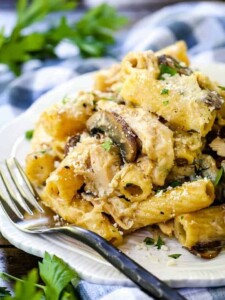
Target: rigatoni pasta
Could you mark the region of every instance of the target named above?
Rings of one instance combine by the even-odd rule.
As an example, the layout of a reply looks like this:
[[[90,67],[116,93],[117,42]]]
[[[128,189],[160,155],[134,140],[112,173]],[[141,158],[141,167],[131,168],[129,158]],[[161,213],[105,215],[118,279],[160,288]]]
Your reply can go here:
[[[129,53],[122,61],[109,69],[97,72],[93,91],[80,92],[74,99],[66,98],[44,111],[38,120],[31,145],[31,150],[26,159],[26,172],[32,183],[39,188],[43,202],[63,218],[69,222],[96,232],[108,240],[116,244],[123,243],[123,236],[146,226],[158,225],[162,232],[171,236],[174,232],[181,244],[193,253],[206,258],[216,256],[224,244],[224,210],[225,186],[224,182],[225,156],[222,148],[224,141],[225,93],[221,87],[200,72],[190,69],[185,44],[183,41],[155,53],[151,51]]]
[[[125,228],[130,224],[129,229],[133,230],[154,224],[167,221],[186,212],[196,211],[203,208],[207,207],[213,203],[214,199],[214,187],[210,180],[203,179],[192,182],[183,184],[183,185],[167,191],[163,192],[162,191],[155,195],[146,199],[146,200],[133,204],[128,203],[121,198],[109,198],[105,206],[107,211],[107,213],[112,212],[112,214],[115,219],[120,218],[120,226],[123,228],[121,221],[126,217]],[[123,209],[125,205],[126,209]],[[124,217],[124,211],[126,212]]]
[[[198,132],[204,137],[211,129],[216,116],[215,110],[204,102],[204,99],[207,98],[207,90],[201,89],[194,74],[189,76],[181,75],[183,76],[176,75],[172,77],[169,77],[164,80],[160,81],[140,72],[131,74],[124,83],[121,92],[121,96],[127,101],[142,106],[146,109],[162,117],[177,129],[186,131],[193,130]],[[168,95],[162,92],[168,90]]]
[[[225,205],[220,205],[218,206],[214,206],[200,210],[196,212],[181,215],[175,218],[175,235],[180,242],[183,246],[188,248],[193,251],[199,251],[201,255],[206,255],[206,251],[210,251],[211,256],[213,248],[216,251],[221,249],[225,244]]]

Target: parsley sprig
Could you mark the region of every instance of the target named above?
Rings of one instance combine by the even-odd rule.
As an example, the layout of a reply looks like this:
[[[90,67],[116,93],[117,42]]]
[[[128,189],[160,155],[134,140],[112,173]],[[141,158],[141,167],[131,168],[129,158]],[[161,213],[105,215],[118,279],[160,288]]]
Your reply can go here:
[[[38,284],[39,281],[38,270],[36,269],[31,270],[26,277],[20,279],[3,272],[0,273],[0,277],[5,280],[11,280],[15,281],[15,285],[14,296],[10,295],[10,292],[4,287],[0,288],[0,299],[2,295],[4,300],[22,300],[26,299],[39,300],[77,300],[78,298],[76,292],[71,283],[71,281],[78,282],[79,278],[76,272],[69,267],[64,261],[54,255],[52,256],[45,252],[44,260],[39,264],[39,273],[41,278],[45,285]]]
[[[80,51],[80,54],[86,57],[94,56],[98,57],[103,55],[107,52],[108,46],[112,45],[115,41],[113,35],[113,33],[126,24],[128,20],[124,17],[118,15],[116,9],[106,4],[100,5],[90,10],[75,24],[69,24],[65,16],[61,17],[58,25],[42,32],[30,32],[30,26],[45,19],[51,13],[70,10],[74,9],[76,5],[74,0],[17,0],[17,20],[14,28],[9,36],[4,35],[4,27],[0,29],[0,63],[6,64],[16,75],[20,75],[22,64],[32,59],[45,60],[49,58],[56,58],[56,54],[55,49],[62,40],[68,40],[76,45]]]

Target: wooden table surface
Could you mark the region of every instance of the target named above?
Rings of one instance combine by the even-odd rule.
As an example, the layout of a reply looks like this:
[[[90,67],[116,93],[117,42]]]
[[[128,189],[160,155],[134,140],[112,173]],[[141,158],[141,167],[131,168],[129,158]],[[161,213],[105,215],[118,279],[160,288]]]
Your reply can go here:
[[[38,266],[38,261],[40,261],[40,258],[35,257],[35,256],[28,254],[23,251],[16,248],[12,245],[5,239],[3,238],[1,234],[0,235],[0,272],[5,272],[17,277],[20,277],[24,275],[30,270]],[[1,279],[0,280],[0,287],[3,286],[8,287],[8,289],[12,291],[12,284],[6,282]]]

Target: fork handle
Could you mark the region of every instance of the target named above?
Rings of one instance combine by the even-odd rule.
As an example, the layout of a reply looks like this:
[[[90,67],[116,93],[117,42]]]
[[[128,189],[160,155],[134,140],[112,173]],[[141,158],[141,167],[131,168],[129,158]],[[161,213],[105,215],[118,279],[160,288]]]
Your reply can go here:
[[[185,298],[177,292],[145,269],[121,251],[112,245],[107,241],[97,234],[79,227],[73,226],[65,226],[60,229],[61,232],[65,234],[75,238],[93,249],[97,252],[115,267],[124,274],[143,290],[147,294],[161,300],[185,300]]]

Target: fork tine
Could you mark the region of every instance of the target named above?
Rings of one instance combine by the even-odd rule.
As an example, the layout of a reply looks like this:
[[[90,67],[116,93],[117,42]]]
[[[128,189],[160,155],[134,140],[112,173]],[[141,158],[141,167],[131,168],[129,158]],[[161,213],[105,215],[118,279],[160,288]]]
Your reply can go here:
[[[13,186],[4,174],[3,170],[1,168],[1,174],[2,180],[9,195],[12,202],[17,203],[18,203],[19,207],[20,207],[28,213],[28,214],[32,215],[33,213],[32,211],[23,198],[19,193],[13,190]],[[9,167],[6,161],[6,166],[9,172]],[[9,174],[12,179],[11,173],[10,171]]]
[[[23,215],[19,212],[17,207],[14,206],[13,209],[11,205],[14,205],[12,201],[10,205],[9,205],[7,201],[0,195],[0,205],[5,213],[12,222],[16,223],[23,220]]]
[[[21,219],[23,219],[23,215],[20,211],[18,207],[16,205],[14,201],[10,201],[10,205],[9,205],[7,200],[6,200],[0,190],[0,205],[1,205],[3,209],[10,218],[11,220],[15,218],[10,217],[12,216],[12,214],[13,212],[15,217],[16,216]],[[3,183],[5,183],[4,178],[4,176],[0,167],[0,176],[2,179]]]
[[[12,178],[16,186],[23,197],[29,202],[34,205],[37,210],[42,213],[44,212],[43,208],[41,207],[37,201],[37,199],[40,199],[39,195],[33,187],[26,175],[23,169],[16,158],[14,157],[13,159],[14,163],[18,170],[20,174],[23,179],[25,184],[30,192],[30,194],[28,198],[25,193],[25,192],[14,175]],[[11,172],[11,167],[9,173],[15,175]]]

